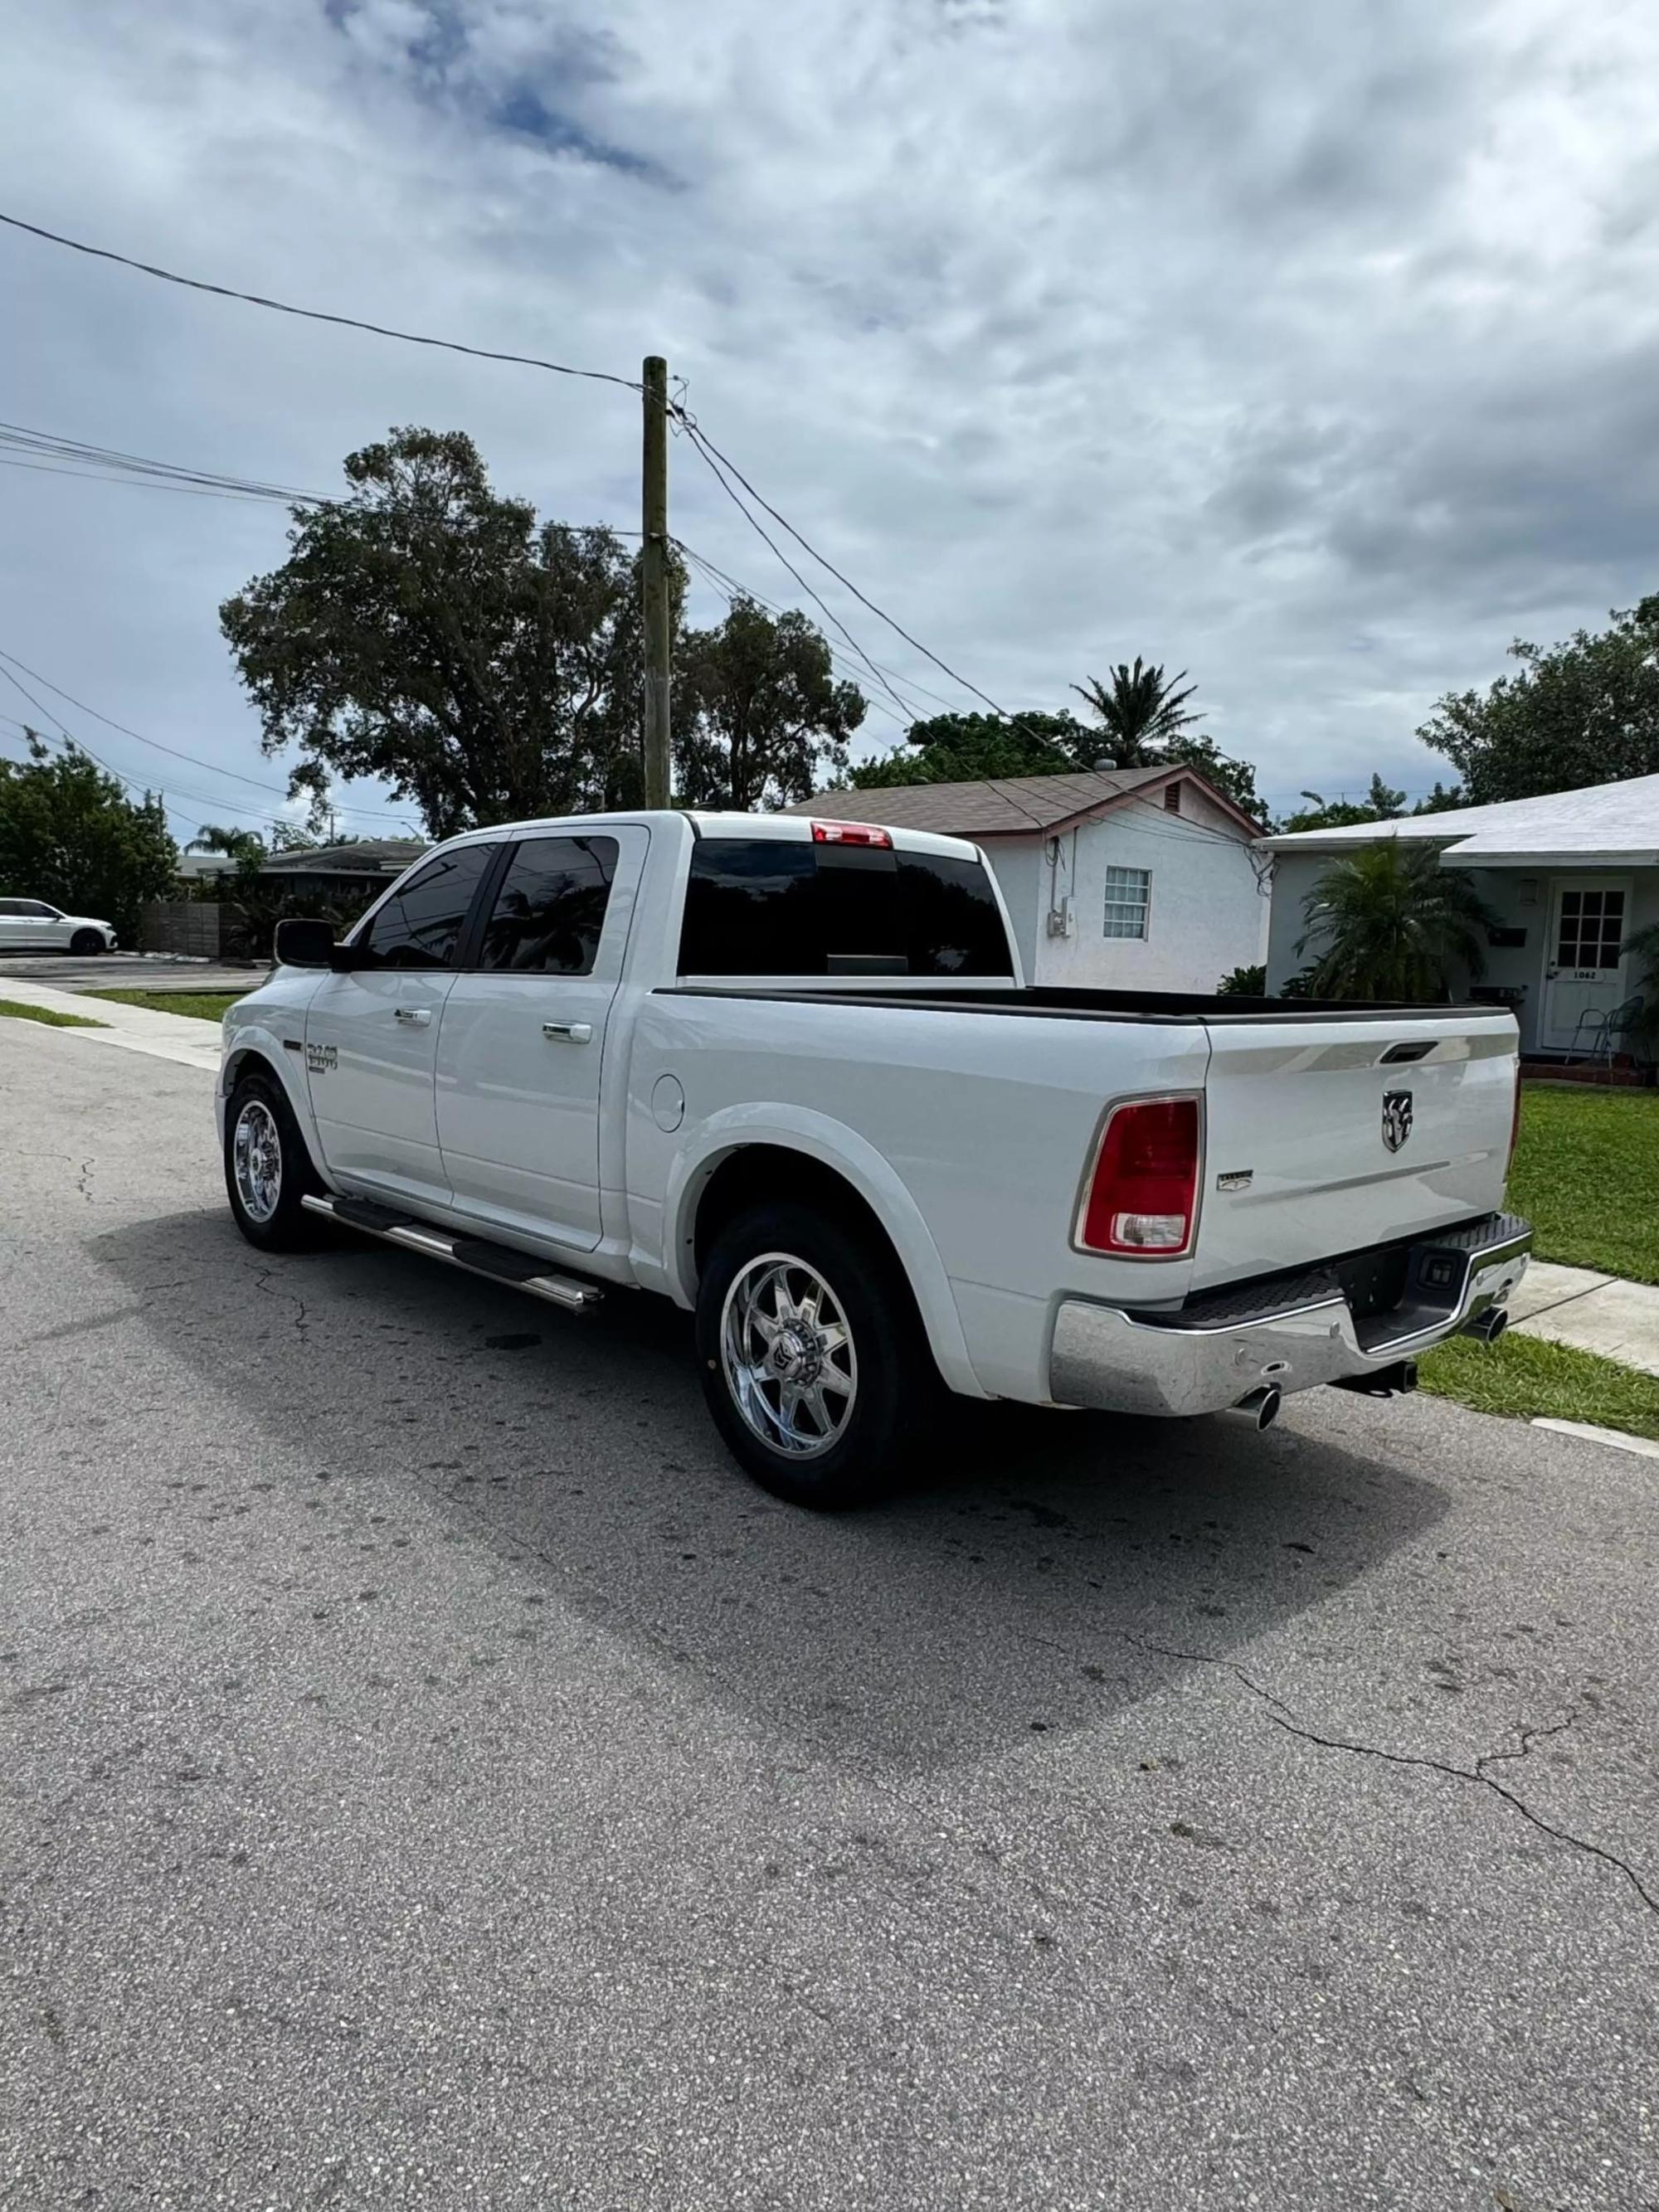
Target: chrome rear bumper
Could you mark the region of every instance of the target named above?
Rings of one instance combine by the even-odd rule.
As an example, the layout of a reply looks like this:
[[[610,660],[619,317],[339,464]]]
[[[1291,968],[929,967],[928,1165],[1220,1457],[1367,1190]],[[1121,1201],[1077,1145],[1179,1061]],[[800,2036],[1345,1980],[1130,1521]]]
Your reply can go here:
[[[1197,1296],[1173,1312],[1137,1311],[1071,1298],[1061,1303],[1055,1322],[1050,1366],[1050,1397],[1061,1405],[1158,1416],[1183,1416],[1221,1411],[1266,1384],[1290,1393],[1389,1368],[1413,1358],[1509,1299],[1525,1271],[1532,1240],[1530,1226],[1513,1215],[1497,1215],[1409,1248],[1411,1297],[1395,1311],[1358,1320],[1334,1276],[1319,1269],[1296,1279]]]

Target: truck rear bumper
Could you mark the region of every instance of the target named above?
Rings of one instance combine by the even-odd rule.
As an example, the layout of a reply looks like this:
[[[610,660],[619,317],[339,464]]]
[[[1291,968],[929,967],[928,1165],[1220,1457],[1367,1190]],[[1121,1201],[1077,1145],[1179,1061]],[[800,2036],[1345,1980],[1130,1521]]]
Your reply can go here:
[[[1195,1297],[1174,1311],[1139,1311],[1068,1298],[1058,1309],[1050,1363],[1050,1397],[1063,1405],[1156,1416],[1184,1416],[1221,1411],[1267,1386],[1285,1394],[1397,1366],[1507,1303],[1525,1270],[1532,1239],[1528,1224],[1500,1213],[1405,1249],[1407,1292],[1390,1310],[1358,1317],[1335,1273],[1318,1268],[1294,1279],[1240,1285]]]

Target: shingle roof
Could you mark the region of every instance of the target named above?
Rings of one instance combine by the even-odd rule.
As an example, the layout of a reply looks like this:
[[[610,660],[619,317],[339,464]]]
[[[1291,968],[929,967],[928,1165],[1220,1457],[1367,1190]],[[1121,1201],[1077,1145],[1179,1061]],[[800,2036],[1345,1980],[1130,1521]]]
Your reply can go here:
[[[1613,854],[1648,858],[1659,849],[1659,774],[1509,801],[1393,820],[1293,833],[1271,841],[1276,851],[1358,846],[1395,837],[1437,842],[1454,848],[1449,857],[1460,863],[1502,855]]]
[[[392,875],[399,873],[428,848],[423,840],[413,839],[364,839],[332,846],[296,849],[274,855],[261,866],[260,873],[331,874],[356,876]]]
[[[1082,817],[1123,803],[1145,787],[1192,771],[1175,767],[1152,767],[825,793],[782,810],[828,820],[864,822],[973,838],[1008,834],[1049,834]]]

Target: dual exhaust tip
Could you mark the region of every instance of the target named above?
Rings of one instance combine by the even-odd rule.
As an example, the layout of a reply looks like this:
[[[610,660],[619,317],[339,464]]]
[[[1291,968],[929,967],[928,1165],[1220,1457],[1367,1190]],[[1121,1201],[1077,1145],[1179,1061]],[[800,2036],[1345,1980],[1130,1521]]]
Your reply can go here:
[[[1415,1361],[1401,1361],[1393,1367],[1356,1376],[1342,1378],[1340,1386],[1369,1395],[1387,1396],[1414,1391],[1418,1382]],[[1260,1431],[1274,1424],[1282,1407],[1284,1392],[1277,1383],[1264,1383],[1253,1389],[1226,1410],[1230,1416],[1243,1420]],[[1489,1346],[1497,1343],[1508,1328],[1510,1318],[1507,1310],[1494,1305],[1465,1324],[1462,1332]]]

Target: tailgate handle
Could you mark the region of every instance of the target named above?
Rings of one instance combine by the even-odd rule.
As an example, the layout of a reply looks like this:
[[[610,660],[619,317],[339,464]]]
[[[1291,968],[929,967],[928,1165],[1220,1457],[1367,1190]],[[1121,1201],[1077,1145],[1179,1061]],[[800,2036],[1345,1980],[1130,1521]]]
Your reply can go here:
[[[1434,1049],[1434,1041],[1413,1041],[1396,1043],[1387,1049],[1381,1057],[1381,1064],[1385,1066],[1409,1063],[1422,1060]]]

